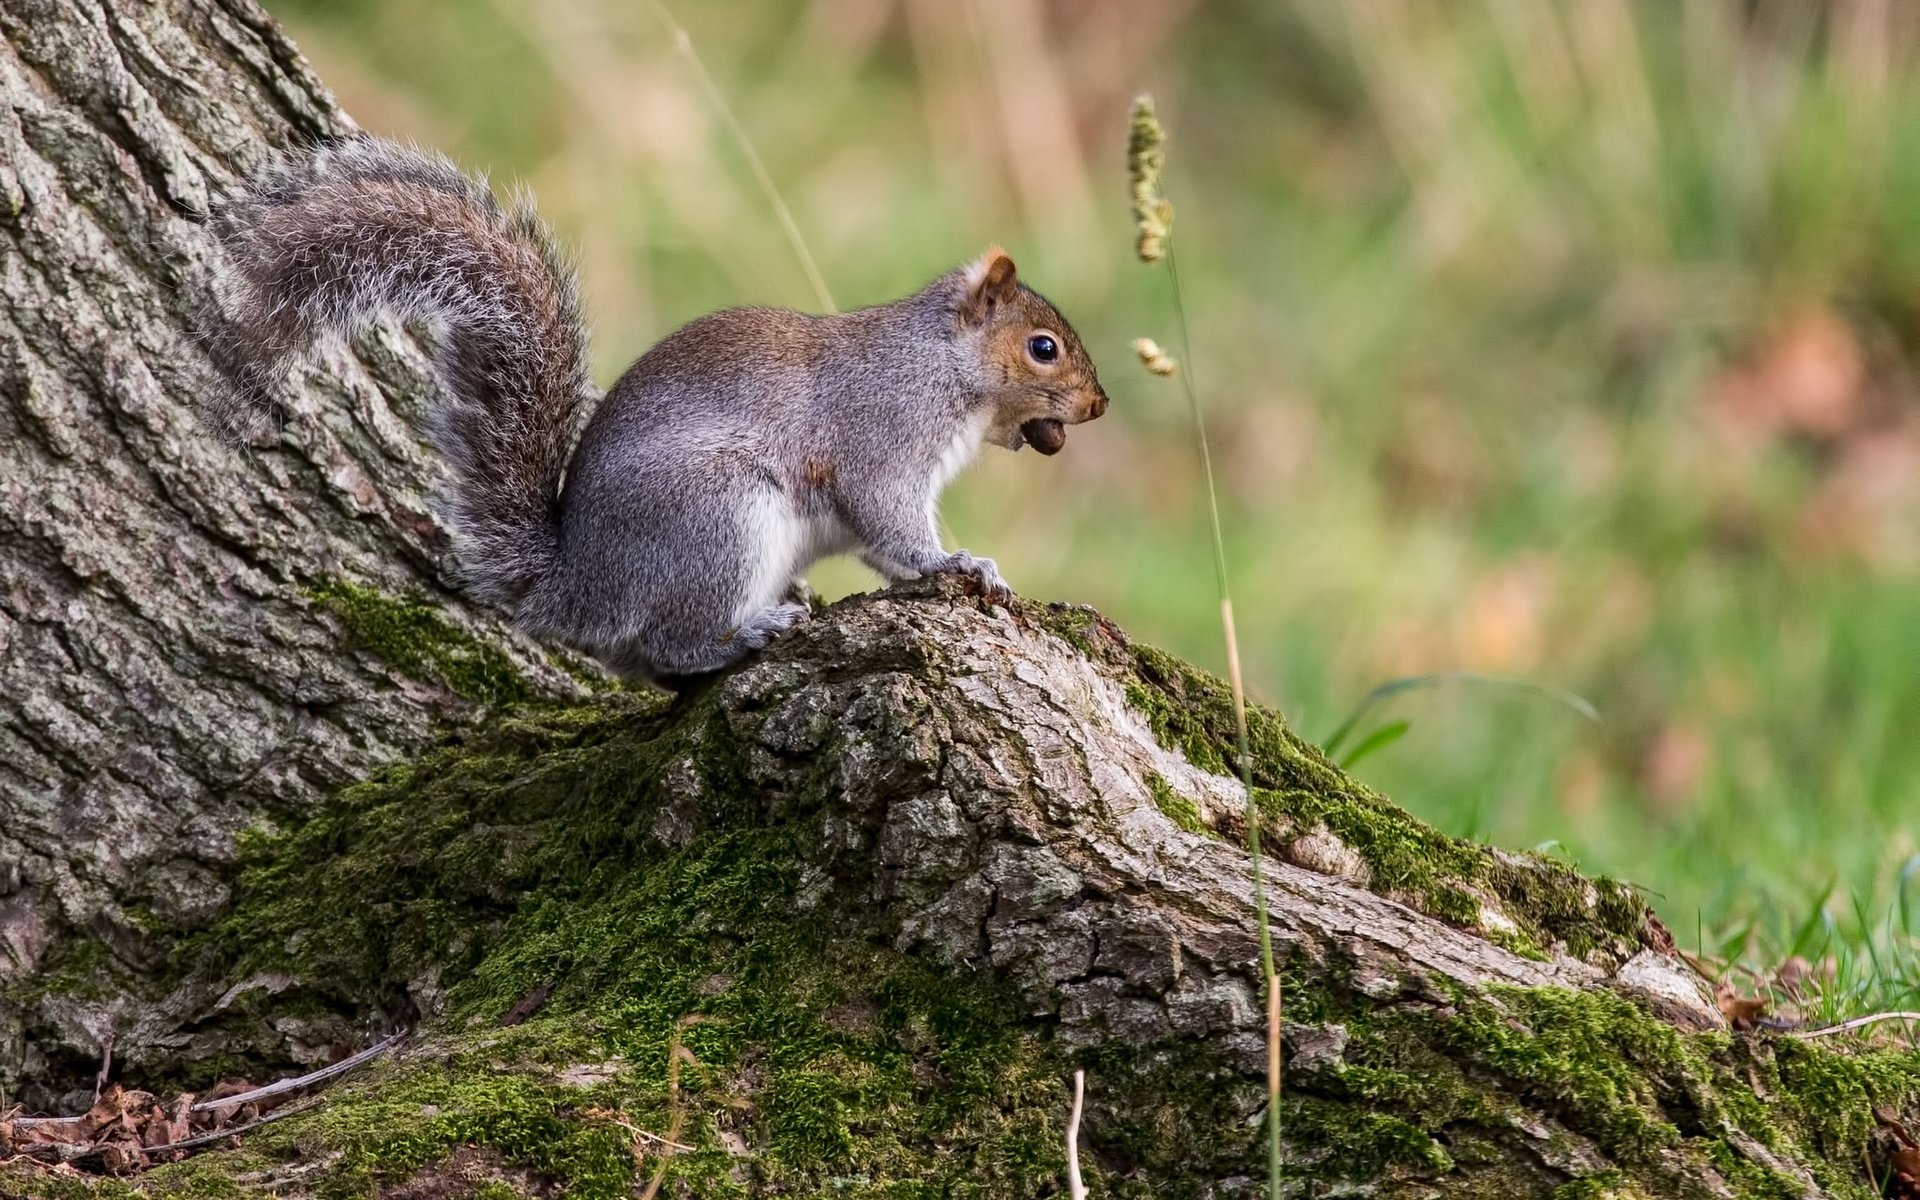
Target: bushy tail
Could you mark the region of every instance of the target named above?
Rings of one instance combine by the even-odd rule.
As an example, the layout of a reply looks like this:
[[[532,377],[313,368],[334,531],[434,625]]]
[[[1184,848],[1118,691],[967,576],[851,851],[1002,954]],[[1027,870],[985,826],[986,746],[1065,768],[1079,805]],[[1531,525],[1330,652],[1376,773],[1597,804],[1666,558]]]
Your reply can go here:
[[[217,215],[215,226],[233,268],[234,296],[209,333],[209,348],[235,388],[223,415],[231,422],[263,410],[295,358],[322,334],[346,331],[383,310],[443,324],[438,362],[447,399],[436,413],[430,437],[456,471],[449,508],[469,585],[483,598],[515,601],[552,565],[557,550],[556,497],[579,422],[593,399],[575,281],[526,199],[504,210],[483,182],[468,178],[447,160],[368,137],[318,149],[261,178]]]

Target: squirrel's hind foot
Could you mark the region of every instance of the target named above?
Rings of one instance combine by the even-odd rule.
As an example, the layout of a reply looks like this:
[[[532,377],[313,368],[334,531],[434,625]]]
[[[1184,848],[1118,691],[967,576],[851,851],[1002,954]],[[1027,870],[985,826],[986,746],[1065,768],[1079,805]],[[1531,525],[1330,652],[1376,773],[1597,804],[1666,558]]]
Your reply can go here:
[[[781,598],[784,603],[800,605],[811,612],[822,606],[816,594],[804,578],[795,577],[790,583]]]
[[[806,604],[789,602],[772,606],[750,618],[742,625],[736,637],[736,643],[750,650],[762,649],[777,635],[807,619],[812,611]]]
[[[638,638],[614,647],[597,648],[591,651],[612,673],[627,678],[644,680],[671,691],[679,691],[691,682],[730,667],[751,652],[763,648],[780,633],[807,619],[811,610],[802,604],[784,603],[769,607],[747,619],[740,627],[716,639],[691,643],[663,643],[657,638]]]

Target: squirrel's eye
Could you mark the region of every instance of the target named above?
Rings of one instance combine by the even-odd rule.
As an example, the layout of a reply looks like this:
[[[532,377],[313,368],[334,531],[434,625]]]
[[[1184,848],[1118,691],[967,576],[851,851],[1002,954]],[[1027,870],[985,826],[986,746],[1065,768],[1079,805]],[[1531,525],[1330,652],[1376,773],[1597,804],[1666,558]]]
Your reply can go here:
[[[1031,356],[1038,362],[1049,363],[1056,361],[1059,355],[1058,344],[1053,337],[1045,334],[1036,334],[1028,339],[1028,349]]]

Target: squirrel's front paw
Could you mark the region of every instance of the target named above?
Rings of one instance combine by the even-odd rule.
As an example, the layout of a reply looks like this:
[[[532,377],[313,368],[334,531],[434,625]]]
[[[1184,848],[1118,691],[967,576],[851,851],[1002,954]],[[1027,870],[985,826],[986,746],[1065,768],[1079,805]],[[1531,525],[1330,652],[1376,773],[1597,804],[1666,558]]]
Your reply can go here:
[[[973,555],[964,549],[950,554],[938,568],[941,572],[969,575],[974,579],[983,597],[991,602],[1007,606],[1011,603],[1013,596],[1012,590],[1000,574],[993,559]]]

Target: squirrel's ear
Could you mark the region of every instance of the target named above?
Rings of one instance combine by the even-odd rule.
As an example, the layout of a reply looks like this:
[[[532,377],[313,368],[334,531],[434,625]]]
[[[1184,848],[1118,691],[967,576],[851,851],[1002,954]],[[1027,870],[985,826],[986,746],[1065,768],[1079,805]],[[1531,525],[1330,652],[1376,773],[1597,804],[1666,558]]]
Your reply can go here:
[[[971,322],[983,321],[991,315],[995,306],[1010,301],[1018,289],[1017,270],[1014,262],[1001,247],[993,246],[966,268],[964,279],[965,290],[961,308],[963,318]]]

